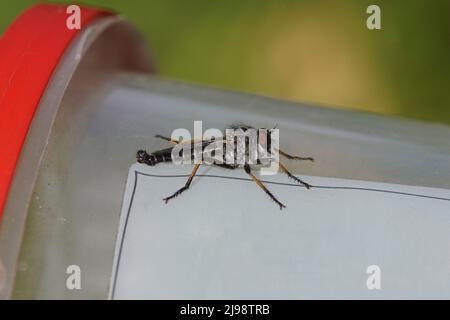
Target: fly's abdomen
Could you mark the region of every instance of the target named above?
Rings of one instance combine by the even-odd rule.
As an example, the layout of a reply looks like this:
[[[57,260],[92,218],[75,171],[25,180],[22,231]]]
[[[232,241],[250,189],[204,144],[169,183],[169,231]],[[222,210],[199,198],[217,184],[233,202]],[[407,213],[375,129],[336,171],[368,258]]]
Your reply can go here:
[[[137,160],[139,163],[143,163],[149,165],[149,166],[153,166],[159,163],[166,162],[170,162],[172,161],[171,154],[170,152],[160,152],[148,154],[145,150],[139,150],[136,155]]]

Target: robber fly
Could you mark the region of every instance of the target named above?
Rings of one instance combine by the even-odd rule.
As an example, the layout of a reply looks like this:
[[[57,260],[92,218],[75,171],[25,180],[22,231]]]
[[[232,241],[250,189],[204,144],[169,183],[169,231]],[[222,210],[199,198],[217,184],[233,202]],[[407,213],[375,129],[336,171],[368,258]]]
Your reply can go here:
[[[281,209],[287,207],[277,199],[267,188],[262,181],[255,176],[252,171],[254,167],[262,164],[260,159],[257,159],[256,164],[250,164],[248,150],[248,140],[245,140],[246,147],[245,162],[241,163],[225,161],[218,163],[211,163],[213,165],[228,169],[234,169],[243,168],[246,173]],[[151,166],[161,163],[173,161],[172,154],[174,146],[150,153],[140,149],[136,154],[137,162]],[[193,140],[182,142],[160,135],[154,136],[164,140],[174,145],[178,145],[181,143],[191,144],[192,146],[196,145],[200,147],[202,151],[215,142],[214,138],[205,140],[197,141]],[[171,195],[163,199],[166,203],[170,200],[176,197],[185,191],[189,189],[192,181],[197,172],[199,167],[202,163],[200,162],[195,165],[185,185]],[[281,162],[278,162],[279,171],[287,175],[291,179],[309,189],[313,186],[303,181],[292,174],[288,170]],[[310,157],[301,157],[288,154],[277,148],[280,155],[290,160],[300,160],[315,161]],[[259,129],[258,132],[265,132],[265,145],[270,150],[272,138],[272,131],[265,129]],[[255,129],[250,126],[242,124],[236,124],[228,127],[227,129],[240,130],[245,133],[248,129]],[[224,151],[224,159],[226,156],[225,147],[227,141],[225,135],[222,139]],[[259,138],[257,147],[261,149],[261,142]],[[191,154],[191,159],[195,158],[193,150]],[[235,160],[237,155],[235,150],[234,152]]]

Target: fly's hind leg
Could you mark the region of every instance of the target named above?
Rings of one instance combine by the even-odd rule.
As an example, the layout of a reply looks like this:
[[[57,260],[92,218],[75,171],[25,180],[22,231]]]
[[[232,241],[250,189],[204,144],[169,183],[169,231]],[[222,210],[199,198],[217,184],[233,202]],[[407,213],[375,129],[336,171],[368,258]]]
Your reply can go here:
[[[159,135],[155,135],[156,138],[160,138],[160,139],[170,142],[172,144],[178,144],[178,141],[176,140],[172,140],[171,138],[163,136],[158,134]]]
[[[299,183],[303,185],[308,189],[310,189],[312,186],[309,184],[305,182],[298,178],[288,171],[288,170],[280,161],[279,165],[280,171],[284,173],[290,178]]]
[[[200,165],[201,164],[196,164],[194,167],[194,168],[185,185],[170,196],[163,199],[165,202],[167,204],[169,200],[170,200],[176,197],[188,189],[189,189],[191,183]]]
[[[182,143],[183,144],[191,143],[191,144],[195,143],[199,143],[203,141],[200,139],[193,139],[185,141],[174,140],[168,137],[164,136],[157,134],[159,135],[155,135],[155,138],[159,138],[163,140],[168,141],[170,143],[175,145],[176,144]]]
[[[279,205],[281,211],[284,207],[285,208],[287,207],[279,201],[266,187],[251,171],[251,169],[249,165],[247,164],[243,166],[245,171],[258,186],[272,199],[275,203]]]

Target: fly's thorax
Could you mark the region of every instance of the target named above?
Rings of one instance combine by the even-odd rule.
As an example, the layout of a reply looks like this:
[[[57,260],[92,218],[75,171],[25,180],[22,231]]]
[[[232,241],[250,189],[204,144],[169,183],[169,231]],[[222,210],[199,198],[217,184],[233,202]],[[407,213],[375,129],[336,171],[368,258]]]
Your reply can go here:
[[[257,129],[245,127],[247,128],[227,129],[225,135],[226,141],[226,145],[224,161],[229,164],[242,165],[246,164],[253,165],[263,165],[270,166],[273,160],[277,160],[276,154],[279,150],[273,147],[278,145],[278,143],[274,143],[274,138],[279,139],[278,129],[269,129],[261,128]]]
[[[266,129],[264,128],[256,129],[249,127],[239,127],[225,129],[225,135],[217,135],[212,138],[205,137],[201,140],[197,142],[176,144],[171,151],[172,159],[174,164],[187,163],[201,163],[209,165],[216,164],[227,164],[235,167],[241,165],[250,164],[248,165],[270,166],[273,161],[278,159],[277,155],[278,151],[278,129]]]

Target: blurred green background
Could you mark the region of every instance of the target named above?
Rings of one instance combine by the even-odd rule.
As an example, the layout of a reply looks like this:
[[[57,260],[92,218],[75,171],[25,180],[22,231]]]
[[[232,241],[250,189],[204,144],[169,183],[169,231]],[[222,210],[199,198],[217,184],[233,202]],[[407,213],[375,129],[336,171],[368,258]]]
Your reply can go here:
[[[141,30],[151,46],[156,64],[161,75],[180,80],[272,96],[284,99],[307,102],[335,107],[363,110],[450,124],[450,0],[395,0],[375,1],[355,0],[313,1],[263,0],[191,1],[175,0],[84,0],[84,4],[110,8],[121,13]],[[20,12],[38,1],[30,0],[1,0],[0,5],[0,32],[4,30]],[[368,30],[366,26],[366,9],[371,3],[381,6],[382,30]],[[73,3],[68,1],[55,1],[61,3]]]

